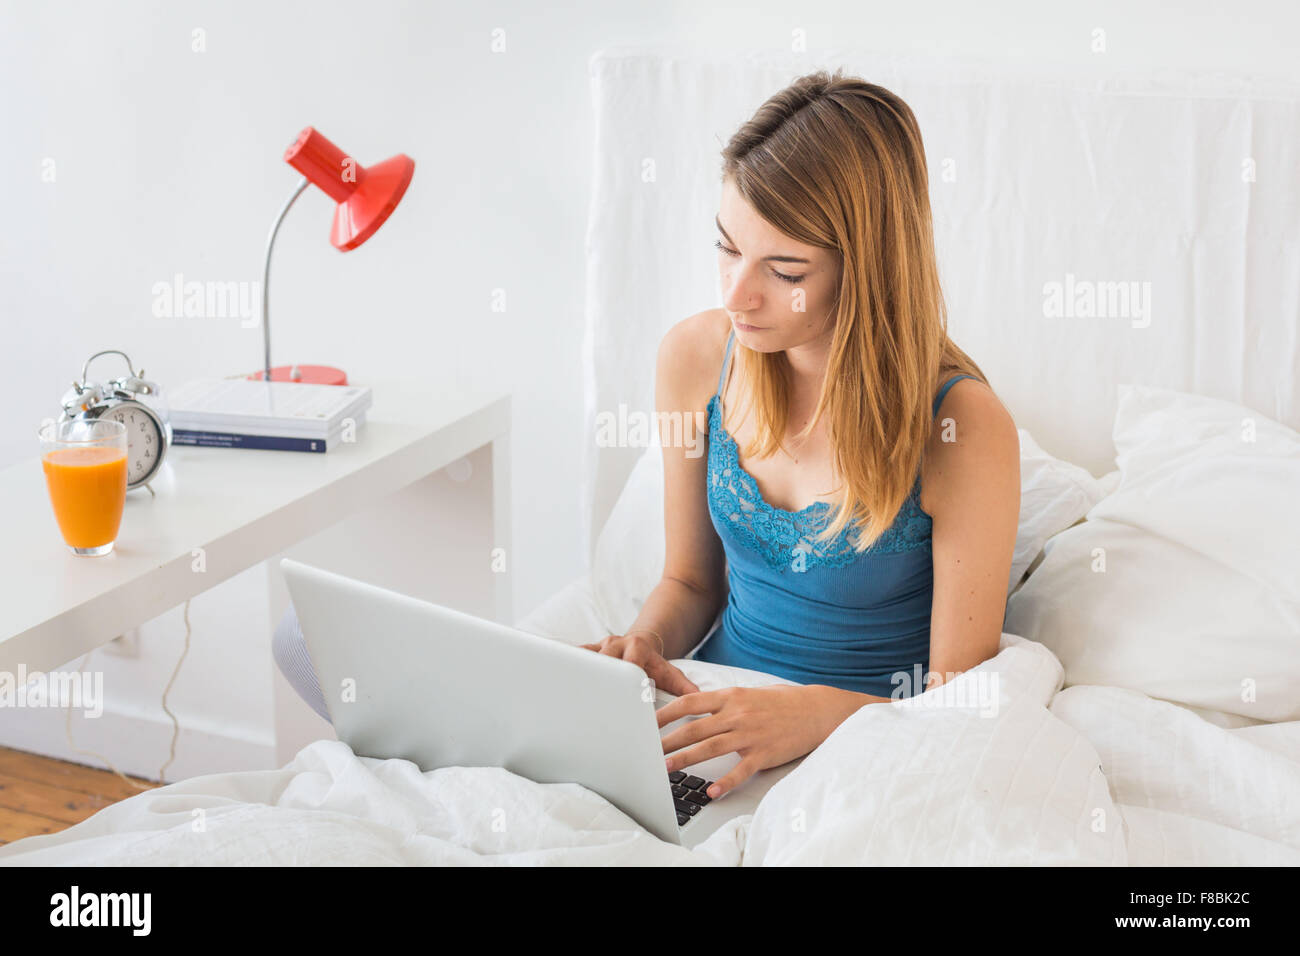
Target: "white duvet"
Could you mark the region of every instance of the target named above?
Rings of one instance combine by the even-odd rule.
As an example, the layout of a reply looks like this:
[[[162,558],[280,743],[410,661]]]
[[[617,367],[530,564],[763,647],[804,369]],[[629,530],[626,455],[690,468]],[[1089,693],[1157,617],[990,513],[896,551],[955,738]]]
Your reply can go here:
[[[739,817],[692,851],[663,843],[599,796],[577,785],[541,785],[499,769],[453,768],[421,773],[410,761],[358,758],[340,741],[317,741],[280,770],[202,776],[131,797],[60,833],[21,840],[0,849],[2,864],[342,864],[561,864],[565,865],[962,864],[1139,865],[1152,864],[1300,864],[1300,722],[1223,729],[1186,709],[1130,690],[1081,686],[1060,692],[1063,669],[1044,646],[1007,634],[996,657],[947,685],[907,702],[868,705],[843,723],[817,750],[767,794],[753,815]],[[681,666],[704,688],[736,682],[737,671],[687,660]]]

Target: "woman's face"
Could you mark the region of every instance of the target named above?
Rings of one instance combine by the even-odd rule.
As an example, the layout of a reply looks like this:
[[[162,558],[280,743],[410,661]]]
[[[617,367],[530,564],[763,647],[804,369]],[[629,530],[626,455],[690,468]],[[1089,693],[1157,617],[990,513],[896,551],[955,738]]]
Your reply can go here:
[[[776,352],[814,343],[828,334],[833,322],[832,308],[839,280],[839,256],[835,251],[809,246],[791,239],[764,221],[727,178],[724,182],[717,221],[720,286],[724,305],[741,344],[758,352]]]

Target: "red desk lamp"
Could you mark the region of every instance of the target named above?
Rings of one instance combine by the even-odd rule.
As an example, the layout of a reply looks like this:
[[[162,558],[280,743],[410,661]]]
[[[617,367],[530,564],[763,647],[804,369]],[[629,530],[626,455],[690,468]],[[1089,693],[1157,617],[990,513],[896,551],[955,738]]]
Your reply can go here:
[[[341,385],[347,384],[346,374],[338,368],[314,365],[271,366],[269,320],[269,278],[271,255],[278,230],[290,208],[311,182],[337,202],[331,233],[332,245],[344,252],[357,248],[380,228],[400,202],[413,176],[414,160],[402,153],[369,167],[363,167],[312,127],[306,127],[282,157],[304,176],[273,222],[267,242],[264,265],[262,316],[264,339],[264,370],[248,375],[250,379]]]

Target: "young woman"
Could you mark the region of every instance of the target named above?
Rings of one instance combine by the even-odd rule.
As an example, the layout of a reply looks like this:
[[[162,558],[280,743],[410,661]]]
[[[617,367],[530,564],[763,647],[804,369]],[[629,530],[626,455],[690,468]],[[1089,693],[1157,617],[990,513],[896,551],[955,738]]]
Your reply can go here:
[[[1019,509],[1019,446],[1016,426],[974,362],[948,338],[933,241],[926,162],[918,126],[909,107],[889,90],[838,73],[806,75],[768,100],[725,146],[717,247],[724,306],[680,321],[663,339],[658,355],[656,407],[687,422],[707,421],[708,456],[687,455],[693,441],[664,442],[666,557],[662,578],[629,631],[586,647],[636,663],[663,689],[682,696],[659,711],[659,725],[701,714],[664,738],[669,771],[735,751],[741,762],[709,791],[718,797],[760,770],[806,755],[861,706],[916,694],[990,658],[998,651]],[[704,637],[721,609],[721,621],[694,657],[786,677],[799,685],[701,692],[668,660],[685,656]]]

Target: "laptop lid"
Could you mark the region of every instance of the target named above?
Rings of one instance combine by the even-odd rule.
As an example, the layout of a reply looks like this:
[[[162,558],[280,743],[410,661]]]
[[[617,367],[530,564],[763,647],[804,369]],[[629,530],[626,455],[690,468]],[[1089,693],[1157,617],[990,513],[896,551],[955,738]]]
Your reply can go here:
[[[538,782],[576,782],[600,794],[659,838],[680,844],[655,712],[654,687],[642,670],[631,663],[530,634],[288,559],[280,562],[336,733],[359,756],[409,759],[423,770],[454,766],[498,766]]]

